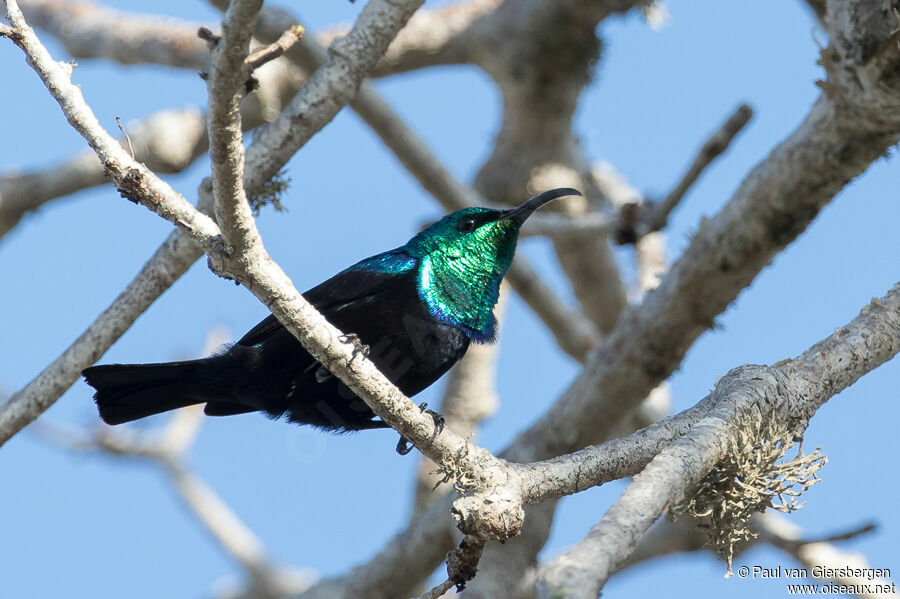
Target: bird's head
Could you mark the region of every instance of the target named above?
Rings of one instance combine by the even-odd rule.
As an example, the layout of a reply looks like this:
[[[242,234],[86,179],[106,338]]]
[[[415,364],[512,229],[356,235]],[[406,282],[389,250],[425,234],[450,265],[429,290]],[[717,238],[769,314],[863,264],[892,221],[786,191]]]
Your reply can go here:
[[[537,209],[555,199],[569,195],[582,195],[576,189],[560,188],[538,194],[517,207],[507,209],[467,208],[447,215],[421,232],[407,243],[406,252],[419,259],[419,293],[434,315],[469,332],[474,340],[489,341],[494,335],[494,319],[492,310],[498,298],[500,283],[513,259],[520,227]]]

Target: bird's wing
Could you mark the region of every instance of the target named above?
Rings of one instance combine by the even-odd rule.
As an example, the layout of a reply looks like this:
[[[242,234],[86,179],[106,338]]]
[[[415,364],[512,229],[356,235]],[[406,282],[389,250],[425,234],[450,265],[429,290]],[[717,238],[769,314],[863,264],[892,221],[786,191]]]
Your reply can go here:
[[[303,293],[304,298],[327,318],[346,307],[375,298],[389,287],[387,283],[396,281],[398,277],[408,276],[418,262],[397,249],[364,260]],[[245,334],[236,345],[252,346],[264,341],[284,327],[273,315],[269,315]]]

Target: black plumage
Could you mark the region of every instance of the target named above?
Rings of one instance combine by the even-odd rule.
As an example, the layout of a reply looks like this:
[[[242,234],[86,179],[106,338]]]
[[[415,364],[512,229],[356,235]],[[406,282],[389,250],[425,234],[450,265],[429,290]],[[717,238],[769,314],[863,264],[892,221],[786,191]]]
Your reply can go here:
[[[273,417],[287,416],[289,420],[330,430],[358,430],[383,427],[366,404],[320,364],[302,346],[271,314],[222,354],[203,359],[159,364],[94,366],[83,371],[86,381],[98,390],[94,396],[103,420],[109,424],[118,424],[189,405],[206,403],[205,414],[216,416],[262,411]],[[458,328],[435,319],[417,295],[415,268],[394,274],[349,268],[302,295],[341,331],[352,331],[368,349],[368,356],[382,372],[408,396],[415,395],[438,379],[464,354],[471,340]]]

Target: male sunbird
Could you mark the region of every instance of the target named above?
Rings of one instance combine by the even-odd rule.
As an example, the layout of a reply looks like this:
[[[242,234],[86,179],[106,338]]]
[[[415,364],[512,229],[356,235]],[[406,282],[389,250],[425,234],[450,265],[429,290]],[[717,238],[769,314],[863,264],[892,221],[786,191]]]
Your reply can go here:
[[[406,396],[413,396],[431,385],[463,356],[471,342],[486,343],[494,340],[496,325],[493,309],[498,299],[500,284],[512,261],[522,223],[541,206],[559,197],[582,194],[575,189],[561,188],[543,192],[512,209],[467,208],[445,216],[400,247],[360,261],[302,295],[336,327],[368,348],[368,357]],[[318,362],[273,315],[268,316],[223,353],[198,360],[152,364],[114,364],[89,367],[81,374],[96,391],[94,397],[103,421],[114,425],[204,402],[206,415],[221,416],[260,411],[274,418],[286,416],[289,421],[335,431],[386,428],[368,406]]]

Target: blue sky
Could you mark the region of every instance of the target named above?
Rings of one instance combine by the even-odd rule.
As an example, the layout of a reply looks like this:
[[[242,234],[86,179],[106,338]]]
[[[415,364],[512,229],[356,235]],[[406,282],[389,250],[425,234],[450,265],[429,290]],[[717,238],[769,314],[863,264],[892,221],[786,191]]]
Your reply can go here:
[[[801,121],[818,93],[817,41],[827,39],[799,1],[767,0],[750,3],[672,0],[668,26],[654,32],[636,15],[603,23],[604,55],[578,110],[577,127],[589,158],[610,162],[647,194],[664,195],[685,169],[699,145],[741,101],[751,103],[757,114],[726,156],[709,169],[675,213],[668,235],[669,254],[676,259],[701,216],[715,215],[751,168]],[[162,473],[151,465],[60,451],[26,430],[0,450],[2,534],[0,565],[5,597],[33,597],[203,597],[215,580],[238,571],[179,504]],[[273,559],[335,575],[367,558],[408,520],[416,459],[394,454],[395,435],[385,430],[338,437],[250,415],[206,421],[189,462],[263,540]],[[860,307],[900,280],[896,160],[882,159],[842,192],[805,233],[770,265],[719,320],[722,328],[701,337],[671,380],[675,409],[684,409],[703,397],[720,375],[743,363],[769,363],[795,355],[855,316]],[[170,230],[168,224],[104,186],[46,206],[0,242],[0,336],[4,341],[0,391],[15,392],[67,347],[133,276]],[[402,243],[440,209],[352,113],[344,112],[290,162],[286,213],[264,212],[259,222],[267,247],[302,290],[361,258]],[[807,449],[822,446],[830,459],[805,508],[790,517],[816,537],[875,519],[879,531],[845,545],[868,555],[871,566],[896,569],[900,524],[894,501],[900,489],[888,463],[897,453],[899,364],[896,360],[865,377],[820,410],[806,434]],[[487,156],[500,119],[499,97],[490,80],[475,68],[450,67],[399,76],[377,83],[384,95],[460,179],[468,182]],[[102,361],[147,363],[197,355],[211,326],[223,325],[237,337],[267,313],[249,293],[212,275],[201,261],[115,344]],[[497,451],[547,407],[579,371],[516,297],[503,324],[498,377],[502,408],[483,428],[481,443]],[[4,40],[0,52],[6,92],[0,98],[4,118],[0,170],[47,166],[85,147],[15,47]],[[82,61],[74,76],[103,124],[113,131],[117,114],[125,123],[165,107],[205,104],[205,86],[195,73],[148,66],[125,67],[101,61]],[[666,588],[670,597],[695,597],[698,592],[734,597],[786,594],[783,581],[723,580],[724,566],[708,554],[662,559],[611,579],[605,596],[616,597]],[[553,556],[581,538],[625,487],[619,482],[564,500],[544,556]],[[88,427],[98,424],[89,387],[79,382],[43,418],[54,423]],[[361,3],[323,2],[303,8],[311,30],[355,18]],[[530,239],[519,246],[566,297],[547,241]],[[216,15],[202,3],[154,2],[157,11],[206,22]],[[190,199],[209,168],[202,160],[184,173],[166,178]],[[738,563],[771,567],[791,560],[763,546],[741,557]],[[440,383],[418,397],[435,405],[442,391]],[[147,3],[119,0],[111,6],[140,11]],[[632,253],[622,249],[617,256],[630,274]],[[48,36],[42,36],[57,59],[67,56]]]

